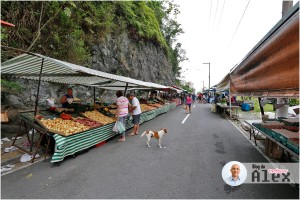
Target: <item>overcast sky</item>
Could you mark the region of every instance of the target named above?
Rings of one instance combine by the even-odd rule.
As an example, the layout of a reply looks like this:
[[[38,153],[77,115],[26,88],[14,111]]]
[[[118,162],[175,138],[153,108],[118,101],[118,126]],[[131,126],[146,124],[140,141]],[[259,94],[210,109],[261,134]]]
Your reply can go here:
[[[182,64],[182,77],[187,81],[193,82],[197,92],[201,90],[204,80],[204,87],[208,87],[208,76],[209,72],[207,64],[202,64],[205,62],[210,62],[211,70],[211,76],[210,85],[211,87],[221,81],[232,68],[243,59],[246,55],[268,32],[281,18],[282,14],[282,0],[191,0],[174,0],[174,3],[179,4],[181,13],[178,16],[177,20],[181,25],[185,33],[179,36],[178,40],[186,51],[186,56],[190,59]],[[299,1],[293,0],[294,4]]]

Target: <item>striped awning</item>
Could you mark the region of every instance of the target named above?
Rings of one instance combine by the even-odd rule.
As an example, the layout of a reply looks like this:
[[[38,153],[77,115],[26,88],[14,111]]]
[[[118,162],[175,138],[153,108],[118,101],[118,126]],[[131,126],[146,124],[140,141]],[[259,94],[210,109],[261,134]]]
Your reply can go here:
[[[38,80],[41,73],[41,79],[42,81],[74,85],[78,85],[91,86],[105,89],[114,90],[119,90],[125,88],[126,86],[129,88],[155,88],[166,89],[169,87],[158,84],[133,79],[128,77],[120,76],[99,71],[85,67],[63,61],[41,55],[39,54],[32,53],[28,54],[23,54],[19,56],[2,63],[1,66],[1,77],[5,77],[12,76],[25,79]]]

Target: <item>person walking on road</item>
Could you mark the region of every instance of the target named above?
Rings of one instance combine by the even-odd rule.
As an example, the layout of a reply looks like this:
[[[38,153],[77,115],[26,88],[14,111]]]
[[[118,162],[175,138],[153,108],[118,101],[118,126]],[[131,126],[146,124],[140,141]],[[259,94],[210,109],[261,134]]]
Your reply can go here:
[[[133,122],[134,126],[133,131],[130,135],[131,136],[138,135],[138,132],[140,121],[141,110],[139,100],[132,94],[128,94],[127,97],[131,102],[132,100],[132,104],[130,108],[129,109],[130,114],[132,111]]]
[[[192,100],[194,105],[196,98],[196,96],[193,92],[192,96]]]
[[[190,93],[186,98],[186,114],[191,113],[191,111],[192,99]]]
[[[123,92],[121,91],[117,91],[116,94],[117,98],[117,102],[116,102],[118,107],[117,110],[115,117],[117,118],[117,120],[121,122],[124,126],[125,128],[125,121],[126,117],[128,114],[128,110],[129,102],[127,98],[123,96]],[[120,133],[121,135],[120,139],[117,140],[120,142],[124,142],[125,140],[125,131]]]

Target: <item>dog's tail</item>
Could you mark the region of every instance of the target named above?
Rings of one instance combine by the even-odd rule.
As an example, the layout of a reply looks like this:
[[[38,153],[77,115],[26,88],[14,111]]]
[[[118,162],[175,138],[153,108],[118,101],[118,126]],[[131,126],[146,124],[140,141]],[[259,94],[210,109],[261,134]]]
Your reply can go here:
[[[140,137],[143,137],[146,133],[146,131],[144,131],[141,135]]]

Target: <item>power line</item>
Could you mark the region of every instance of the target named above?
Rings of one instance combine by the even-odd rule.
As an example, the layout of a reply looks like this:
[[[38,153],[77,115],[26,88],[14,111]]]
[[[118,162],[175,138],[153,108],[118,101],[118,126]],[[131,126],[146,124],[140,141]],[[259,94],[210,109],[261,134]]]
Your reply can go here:
[[[211,0],[210,14],[209,18],[208,29],[209,31],[210,23],[211,16],[212,4],[213,0]]]
[[[220,23],[222,17],[223,11],[224,10],[225,0],[224,0],[222,8],[221,13],[218,24],[218,28],[217,31],[219,29]]]
[[[213,29],[214,27],[215,21],[217,13],[218,8],[219,0],[217,2],[217,7],[216,8],[214,20],[213,25]]]
[[[230,45],[237,31],[240,24],[247,9],[250,2],[250,0],[248,0],[248,2],[246,6],[242,16],[238,24],[232,37],[230,43]]]

